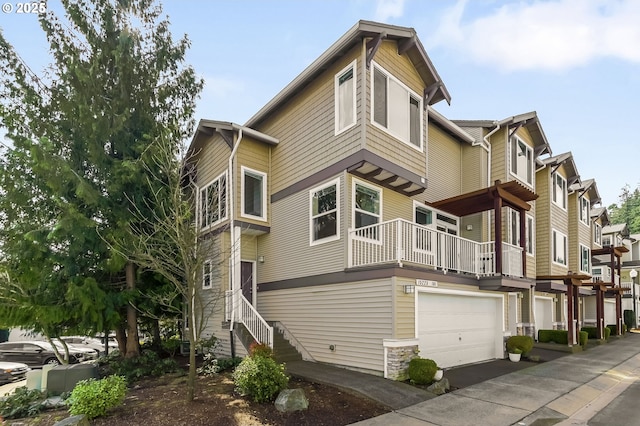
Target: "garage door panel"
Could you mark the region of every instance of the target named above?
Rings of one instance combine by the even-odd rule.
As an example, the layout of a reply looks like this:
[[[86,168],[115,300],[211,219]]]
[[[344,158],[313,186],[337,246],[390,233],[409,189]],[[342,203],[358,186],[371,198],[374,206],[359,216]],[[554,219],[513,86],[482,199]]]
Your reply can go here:
[[[420,347],[420,356],[433,359],[440,367],[446,367],[471,363],[496,358],[496,346],[502,344],[495,340],[501,336],[502,326],[497,305],[499,299],[495,298],[427,293],[420,293],[418,301],[418,335]]]

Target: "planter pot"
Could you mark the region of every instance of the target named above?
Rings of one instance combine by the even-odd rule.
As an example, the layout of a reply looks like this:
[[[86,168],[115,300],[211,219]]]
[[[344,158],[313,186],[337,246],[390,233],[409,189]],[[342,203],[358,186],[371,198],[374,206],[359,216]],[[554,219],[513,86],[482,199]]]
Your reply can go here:
[[[521,358],[521,354],[509,353],[509,357],[510,361],[515,362],[521,361],[520,360]]]
[[[443,370],[439,369],[438,369],[434,375],[434,380],[436,381],[440,381],[443,377]]]

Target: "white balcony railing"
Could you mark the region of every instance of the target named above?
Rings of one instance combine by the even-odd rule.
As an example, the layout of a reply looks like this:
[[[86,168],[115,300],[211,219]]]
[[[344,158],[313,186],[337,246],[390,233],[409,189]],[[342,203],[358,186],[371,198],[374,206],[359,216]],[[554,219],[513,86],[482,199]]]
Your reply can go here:
[[[349,266],[353,267],[389,263],[411,263],[440,269],[446,271],[454,271],[484,276],[495,275],[495,242],[481,243],[444,232],[436,230],[401,219],[397,219],[349,231]],[[522,277],[522,248],[503,243],[503,274]]]

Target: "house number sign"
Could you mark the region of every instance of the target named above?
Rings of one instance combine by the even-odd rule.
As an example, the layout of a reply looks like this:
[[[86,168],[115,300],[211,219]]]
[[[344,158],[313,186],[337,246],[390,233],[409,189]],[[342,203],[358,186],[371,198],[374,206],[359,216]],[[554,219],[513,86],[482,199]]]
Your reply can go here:
[[[438,281],[420,279],[416,279],[416,286],[431,287],[438,287]]]

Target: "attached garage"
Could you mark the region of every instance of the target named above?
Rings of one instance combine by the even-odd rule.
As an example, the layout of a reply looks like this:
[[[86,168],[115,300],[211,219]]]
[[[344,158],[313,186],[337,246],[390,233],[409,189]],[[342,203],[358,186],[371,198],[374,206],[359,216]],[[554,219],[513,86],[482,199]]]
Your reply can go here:
[[[616,304],[615,299],[604,299],[604,314],[605,326],[610,325],[616,325]]]
[[[504,295],[492,295],[480,293],[420,289],[417,294],[416,333],[419,341],[420,357],[433,359],[441,367],[451,367],[503,357],[504,311]]]
[[[534,300],[536,336],[537,341],[537,334],[538,330],[552,330],[554,321],[553,310],[553,298],[549,297],[535,296]]]

